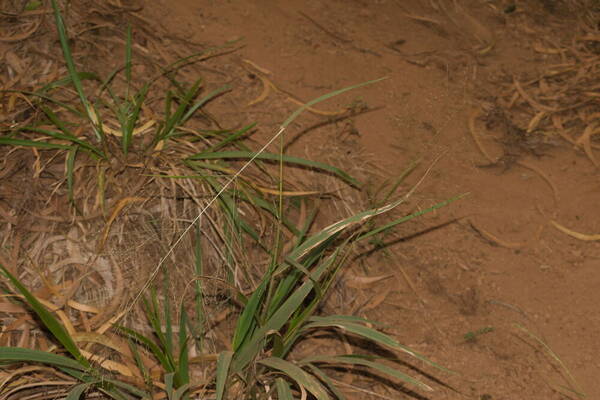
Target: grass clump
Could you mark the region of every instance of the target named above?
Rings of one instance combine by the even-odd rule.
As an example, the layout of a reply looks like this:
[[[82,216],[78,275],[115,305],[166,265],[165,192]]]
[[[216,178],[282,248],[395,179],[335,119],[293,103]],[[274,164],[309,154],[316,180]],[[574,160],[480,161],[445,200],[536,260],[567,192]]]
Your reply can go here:
[[[258,151],[253,151],[243,142],[255,125],[233,130],[193,129],[186,127],[205,105],[230,89],[226,85],[203,94],[201,79],[186,87],[171,74],[191,58],[166,68],[163,74],[134,89],[132,67],[132,33],[127,31],[124,66],[103,79],[92,73],[78,71],[72,56],[64,23],[57,2],[52,1],[56,25],[69,76],[28,94],[36,99],[42,119],[0,138],[0,144],[54,151],[65,156],[65,177],[67,197],[76,214],[85,209],[77,189],[87,175],[78,172],[84,163],[93,164],[96,199],[105,213],[107,194],[131,168],[142,166],[146,173],[133,176],[140,181],[126,195],[161,178],[174,182],[184,178],[192,185],[181,189],[202,192],[208,200],[196,201],[191,221],[160,249],[164,255],[128,303],[100,324],[73,324],[67,312],[30,291],[14,268],[0,264],[4,291],[14,303],[32,310],[53,343],[45,349],[0,346],[0,361],[7,374],[0,388],[3,397],[18,397],[25,377],[40,364],[49,367],[47,380],[35,383],[42,390],[59,385],[57,394],[71,400],[99,394],[115,399],[265,398],[305,398],[307,393],[317,399],[346,398],[330,375],[333,367],[364,367],[429,392],[431,386],[394,368],[373,354],[334,354],[294,358],[294,348],[316,331],[335,330],[411,356],[441,370],[445,370],[372,326],[372,321],[345,315],[318,316],[318,311],[356,245],[404,222],[454,201],[457,197],[378,227],[371,220],[400,206],[412,192],[398,200],[385,202],[313,233],[316,212],[310,213],[297,227],[284,214],[283,165],[293,164],[330,173],[352,186],[360,183],[337,167],[266,150],[305,109],[324,100],[375,81],[371,81],[326,94],[302,106],[287,119],[275,136]],[[232,310],[231,331],[220,344],[209,338],[212,313],[209,285],[218,281],[221,302]],[[178,271],[171,256],[182,239],[191,242],[193,272],[181,293],[172,294]],[[245,283],[233,266],[241,253],[249,248],[248,238],[268,262],[258,275],[245,270]],[[239,200],[268,216],[276,230],[269,243],[239,210]],[[151,86],[165,77],[170,83],[161,118],[146,117]],[[96,249],[94,260],[104,254],[112,223],[125,205],[138,199],[127,197],[115,202]],[[280,165],[276,188],[265,190],[264,182],[245,174],[250,167],[265,174],[269,162]],[[219,277],[208,268],[205,241],[210,240],[223,261]],[[143,311],[148,329],[126,323],[134,309]],[[74,87],[78,106],[74,107],[54,94],[59,90],[67,91]],[[214,239],[200,223],[204,216],[217,228]],[[96,96],[90,98],[84,83],[90,81],[97,85]],[[121,74],[125,77],[120,93],[113,85]],[[288,231],[288,245],[283,247],[282,231]],[[275,202],[263,193],[280,194]],[[162,285],[155,282],[162,275]],[[243,160],[241,167],[233,162]]]

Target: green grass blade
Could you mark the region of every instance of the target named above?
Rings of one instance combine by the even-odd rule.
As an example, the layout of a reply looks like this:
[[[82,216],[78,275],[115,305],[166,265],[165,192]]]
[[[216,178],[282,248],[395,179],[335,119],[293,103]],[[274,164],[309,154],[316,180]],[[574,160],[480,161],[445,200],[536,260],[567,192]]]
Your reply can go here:
[[[92,387],[94,383],[92,382],[88,382],[90,383],[82,383],[75,386],[71,389],[65,399],[66,400],[79,400],[82,394],[91,387]]]
[[[402,351],[426,363],[446,372],[452,372],[447,369],[421,355],[409,348],[401,344],[389,336],[379,331],[360,324],[349,322],[344,322],[336,318],[334,319],[328,319],[327,317],[323,317],[315,321],[313,320],[303,327],[305,331],[317,328],[337,328],[343,331],[351,333],[394,350]]]
[[[328,93],[310,101],[299,108],[295,111],[286,119],[282,125],[282,128],[285,128],[299,116],[302,112],[316,104],[341,94],[358,88],[376,83],[388,78],[384,77],[373,80],[368,81],[354,85],[344,88]]]
[[[179,400],[189,398],[188,391],[189,390],[191,385],[190,384],[186,384],[177,388],[173,394],[173,400]]]
[[[28,289],[1,264],[0,265],[0,270],[11,282],[16,289],[21,293],[25,299],[27,304],[36,314],[40,319],[44,325],[52,334],[75,359],[81,366],[88,368],[90,367],[90,363],[82,355],[74,341],[62,325],[37,299]]]
[[[319,280],[322,274],[327,270],[327,263],[323,263],[316,268],[311,275],[312,280],[307,280],[289,296],[286,300],[273,314],[265,324],[255,331],[250,339],[241,346],[235,354],[232,367],[233,371],[237,373],[247,366],[250,361],[262,350],[261,344],[271,332],[278,332],[289,320],[313,289],[313,281]]]
[[[383,204],[389,201],[389,200],[393,195],[400,185],[405,179],[407,177],[414,171],[419,164],[420,160],[413,160],[409,165],[400,175],[400,176],[395,179],[395,181],[389,191],[385,195],[381,203]]]
[[[204,274],[203,254],[201,238],[202,236],[201,223],[196,225],[196,232],[194,246],[194,270],[196,277],[194,284],[195,293],[194,296],[196,323],[192,331],[195,338],[197,338],[198,344],[198,348],[202,353],[203,349],[203,342],[202,342],[205,332],[205,326],[206,318],[204,304],[204,289],[201,278]]]
[[[272,369],[280,371],[290,378],[297,382],[297,384],[301,386],[316,397],[319,400],[327,400],[331,399],[327,391],[315,377],[309,374],[301,368],[292,363],[282,359],[274,357],[263,359],[258,361],[259,363]]]
[[[233,356],[233,352],[229,351],[225,351],[220,353],[217,361],[216,380],[216,400],[220,400],[224,399],[225,391],[228,378],[231,361]]]
[[[69,75],[78,94],[81,102],[84,107],[97,139],[99,141],[103,141],[103,136],[99,127],[95,111],[94,112],[84,92],[80,77],[76,69],[72,56],[68,41],[69,41],[63,19],[58,5],[56,0],[52,0],[51,3],[54,11],[55,21],[63,54]]]
[[[62,371],[71,376],[85,383],[93,383],[99,391],[116,400],[132,400],[132,397],[124,393],[121,389],[122,389],[138,398],[149,399],[150,397],[149,393],[143,391],[134,386],[118,380],[108,378],[105,376],[99,377],[90,375],[86,372],[76,370],[65,367],[57,367]]]
[[[279,282],[276,290],[268,307],[268,316],[272,315],[273,313],[288,296],[291,291],[299,281],[303,274],[298,270],[286,271],[290,263],[282,263],[275,272],[275,274],[282,274],[285,276]],[[338,236],[338,233],[334,234],[314,249],[313,249],[309,255],[303,262],[305,269],[311,268],[316,261],[321,259],[325,251],[329,246]],[[335,259],[332,255],[323,261],[323,266],[327,271],[335,260]],[[340,249],[344,248],[344,245],[337,246],[338,252],[333,254],[338,254]],[[285,260],[295,260],[291,256],[287,256]]]
[[[311,363],[305,365],[310,369],[314,376],[315,376],[322,381],[338,400],[344,400],[346,399],[344,395],[337,387],[329,377],[319,368]]]
[[[163,350],[153,341],[145,336],[131,329],[125,327],[119,326],[118,329],[120,332],[135,342],[140,343],[146,347],[153,354],[163,367],[166,371],[172,370],[172,364],[168,358]]]
[[[250,130],[256,126],[256,122],[251,124],[244,127],[238,131],[233,133],[220,142],[210,147],[201,153],[211,153],[220,150],[228,145],[237,141],[246,134]]]
[[[414,385],[419,388],[426,391],[433,391],[433,388],[418,380],[398,370],[381,363],[369,360],[373,357],[353,356],[343,356],[314,356],[306,358],[301,362],[312,363],[326,363],[334,365],[345,364],[364,366],[383,373],[387,375],[403,381],[410,384]]]
[[[121,118],[123,119],[122,126],[122,149],[124,154],[127,155],[133,139],[133,134],[135,130],[137,122],[138,122],[140,113],[148,92],[150,85],[146,83],[135,96],[133,100],[133,109],[130,110],[129,104],[124,111],[126,113]]]
[[[327,227],[316,234],[310,237],[292,251],[287,257],[297,260],[307,254],[312,250],[331,238],[334,234],[342,231],[356,224],[362,223],[371,218],[389,211],[401,204],[405,201],[405,197],[399,200],[382,207],[376,208],[361,212],[343,220],[337,222]]]
[[[176,368],[173,353],[169,350],[168,339],[163,331],[160,313],[160,308],[156,291],[153,286],[151,289],[150,301],[143,299],[145,307],[146,315],[153,330],[154,335],[159,339],[159,348],[166,362],[162,367],[168,372],[175,372]]]
[[[294,400],[292,392],[289,384],[285,379],[281,378],[277,378],[275,382],[275,386],[277,391],[277,396],[278,400]]]
[[[127,337],[129,347],[133,356],[134,361],[136,366],[140,372],[145,382],[147,383],[151,382],[151,377],[149,373],[148,369],[144,363],[141,356],[140,349],[141,348],[131,337]]]
[[[129,93],[132,79],[132,30],[131,25],[128,25],[127,30],[126,36],[125,57],[125,76],[127,88],[126,89],[126,99],[130,98],[129,97]]]
[[[360,183],[355,179],[340,169],[326,164],[291,156],[272,153],[261,153],[257,154],[253,152],[241,151],[222,151],[224,152],[200,153],[194,154],[187,158],[189,160],[230,159],[253,159],[273,161],[277,162],[282,158],[284,163],[290,164],[294,164],[329,172],[337,176],[348,183],[359,188]]]
[[[177,370],[176,381],[178,388],[190,382],[189,370],[188,347],[189,338],[187,334],[187,314],[183,305],[183,303],[180,309],[179,332],[178,346],[179,350],[179,356],[177,362]]]
[[[351,323],[366,324],[370,324],[374,326],[381,326],[382,324],[376,321],[371,320],[363,318],[358,316],[348,315],[330,315],[325,317],[319,316],[312,316],[310,319],[311,322],[317,322],[330,323],[333,321],[338,321],[342,323]]]
[[[75,137],[71,131],[67,128],[66,124],[62,121],[60,119],[53,111],[46,107],[42,106],[41,105],[41,109],[48,118],[52,124],[53,124],[68,137]]]
[[[179,123],[182,124],[184,123],[200,108],[216,97],[230,90],[231,88],[228,84],[223,86],[210,92],[200,100],[193,105],[193,106],[189,108]]]
[[[0,361],[5,362],[32,362],[50,365],[70,368],[76,370],[84,371],[87,367],[83,365],[71,358],[56,354],[43,351],[17,347],[0,347]]]
[[[67,157],[66,168],[67,183],[68,195],[68,201],[72,204],[74,204],[74,177],[75,161],[77,153],[78,148],[75,146],[69,150]]]
[[[72,148],[72,145],[67,145],[44,142],[38,141],[19,139],[15,139],[8,137],[0,137],[0,145],[18,146],[33,147],[43,149],[55,149],[68,150]]]
[[[165,391],[167,395],[168,400],[173,400],[174,388],[174,377],[175,373],[174,372],[170,372],[164,375]]]
[[[260,284],[250,297],[237,321],[232,341],[232,349],[236,352],[254,330],[256,326],[256,320],[260,306],[268,285],[270,279],[270,275],[268,272],[267,274]]]
[[[59,102],[51,97],[47,97],[46,93],[58,88],[65,87],[74,83],[72,78],[70,75],[63,78],[54,81],[47,84],[37,91],[32,93],[28,93],[50,101],[63,107],[67,109],[75,114],[83,117],[85,115],[74,109],[70,108],[68,104]],[[96,81],[101,83],[102,79],[96,74],[89,72],[77,72],[77,78],[81,81],[85,80],[89,80]]]
[[[164,273],[163,294],[163,311],[165,331],[164,335],[165,339],[164,346],[167,354],[170,354],[173,359],[174,349],[173,329],[171,311],[170,297],[168,291],[169,285],[169,274],[167,268],[163,269]],[[186,329],[183,326],[182,329]]]
[[[387,224],[372,230],[364,234],[357,239],[357,241],[363,240],[371,237],[377,234],[388,230],[399,224],[406,222],[412,219],[417,217],[428,213],[440,208],[447,206],[453,202],[466,197],[470,193],[466,193],[451,198],[447,200],[438,203],[432,206],[427,208],[403,217],[395,220]]]
[[[243,219],[235,217],[237,216],[235,201],[225,192],[221,192],[222,186],[217,180],[211,177],[206,177],[204,181],[208,182],[215,192],[216,193],[220,193],[218,200],[224,213],[230,218],[228,219],[242,228],[257,244],[266,249],[261,242],[258,233]]]
[[[62,133],[39,128],[31,127],[24,127],[18,129],[21,131],[29,131],[44,134],[56,139],[69,141],[73,143],[81,146],[83,150],[89,151],[91,155],[95,157],[106,158],[103,152],[98,148],[82,140],[75,136]]]
[[[189,106],[192,100],[196,95],[200,87],[201,81],[199,78],[184,95],[172,116],[170,113],[170,106],[172,103],[173,95],[168,92],[166,104],[168,108],[165,117],[165,124],[162,130],[157,130],[157,134],[155,138],[155,144],[170,137],[176,127],[182,123],[183,117],[186,110]]]

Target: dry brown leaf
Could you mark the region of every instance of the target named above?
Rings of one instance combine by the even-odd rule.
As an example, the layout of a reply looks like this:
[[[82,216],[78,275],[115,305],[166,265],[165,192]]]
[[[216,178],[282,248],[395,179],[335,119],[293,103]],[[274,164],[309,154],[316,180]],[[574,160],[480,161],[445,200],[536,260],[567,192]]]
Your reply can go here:
[[[591,138],[593,135],[600,134],[600,130],[595,122],[587,125],[583,133],[575,142],[576,146],[582,146],[585,152],[588,157],[596,167],[600,167],[600,163],[596,159],[593,153],[591,143]]]
[[[567,228],[552,219],[550,222],[555,228],[568,235],[577,239],[584,241],[600,241],[600,234],[585,234],[574,231]]]
[[[526,131],[528,133],[530,133],[537,129],[538,126],[545,116],[549,115],[544,111],[540,111],[530,120]]]
[[[528,104],[538,111],[543,111],[551,113],[559,111],[559,109],[541,104],[537,101],[525,91],[519,82],[515,77],[513,82],[516,89],[523,99],[530,103]]]
[[[511,249],[518,249],[524,247],[526,243],[513,242],[509,242],[499,238],[498,237],[483,229],[478,226],[469,218],[468,221],[474,230],[487,240],[499,246]]]
[[[385,287],[385,288],[372,297],[370,299],[365,305],[362,310],[365,311],[371,310],[377,307],[384,302],[387,297],[391,291],[391,287]]]
[[[27,313],[31,312],[27,309],[17,304],[9,302],[0,302],[0,312],[7,313]]]
[[[80,351],[84,357],[94,363],[99,365],[103,368],[120,374],[127,377],[134,377],[132,370],[125,365],[121,363],[114,361],[106,359],[96,353],[92,353],[85,350],[80,349]]]
[[[555,205],[558,205],[559,196],[558,195],[558,190],[550,178],[540,168],[529,163],[524,161],[519,161],[515,164],[524,167],[538,174],[551,188]]]
[[[469,130],[474,141],[480,151],[484,156],[490,163],[495,164],[498,160],[493,158],[487,151],[482,144],[479,138],[475,125],[476,118],[479,116],[480,112],[478,109],[474,109],[470,114],[468,121]]]
[[[351,275],[344,281],[347,286],[356,289],[365,289],[370,288],[377,284],[394,276],[393,274],[386,274],[388,275],[372,276],[363,276]]]
[[[114,278],[116,282],[116,286],[114,294],[109,304],[105,306],[102,312],[90,319],[89,322],[93,329],[98,328],[96,333],[102,334],[112,327],[112,323],[108,323],[104,324],[104,322],[108,320],[118,307],[123,299],[125,287],[125,283],[120,265],[116,260],[113,255],[110,255],[110,260],[114,274]],[[100,326],[101,324],[105,325]]]
[[[44,18],[38,18],[34,23],[30,24],[31,26],[29,29],[21,33],[16,34],[12,36],[4,37],[0,37],[0,42],[18,42],[22,41],[26,39],[35,33],[39,27],[43,19]]]
[[[259,75],[258,76],[261,81],[263,85],[263,88],[261,92],[258,97],[248,102],[246,106],[251,106],[259,103],[265,100],[268,96],[270,92],[271,88],[271,86],[267,80],[263,77]]]
[[[127,197],[122,199],[115,205],[113,210],[105,226],[102,237],[97,247],[97,252],[99,253],[103,250],[104,246],[109,234],[111,226],[123,208],[129,204],[134,203],[143,202],[148,200],[147,198],[137,197]]]

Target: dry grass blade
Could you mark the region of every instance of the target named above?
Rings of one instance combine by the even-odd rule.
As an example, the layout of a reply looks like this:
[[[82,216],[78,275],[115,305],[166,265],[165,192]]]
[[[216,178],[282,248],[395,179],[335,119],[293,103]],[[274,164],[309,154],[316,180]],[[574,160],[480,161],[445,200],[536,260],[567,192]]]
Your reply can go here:
[[[148,200],[147,198],[137,197],[127,197],[117,202],[106,224],[100,241],[97,246],[97,251],[99,254],[103,250],[111,228],[112,224],[119,214],[127,205],[135,203],[144,202]]]
[[[600,234],[585,234],[574,231],[567,228],[557,222],[553,220],[550,221],[551,225],[560,231],[566,234],[579,240],[586,241],[600,241]]]
[[[575,379],[560,357],[551,349],[547,343],[521,324],[515,323],[514,325],[520,330],[525,333],[531,338],[535,340],[558,364],[560,366],[565,378],[570,386],[570,388],[578,397],[582,398],[586,397],[584,393]]]

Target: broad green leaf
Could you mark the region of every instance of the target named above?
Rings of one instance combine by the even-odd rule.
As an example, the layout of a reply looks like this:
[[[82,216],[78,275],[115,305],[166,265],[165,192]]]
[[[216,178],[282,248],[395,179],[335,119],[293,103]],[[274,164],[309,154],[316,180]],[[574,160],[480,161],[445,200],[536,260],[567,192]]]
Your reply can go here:
[[[24,297],[28,305],[37,315],[43,323],[44,325],[63,346],[77,361],[82,366],[88,368],[90,367],[90,363],[82,355],[74,341],[62,325],[37,299],[34,295],[30,293],[28,289],[1,264],[0,265],[0,269],[4,274]]]
[[[319,400],[326,400],[331,399],[327,391],[314,376],[309,374],[301,368],[294,364],[279,358],[271,357],[258,361],[259,363],[268,367],[282,372],[313,395]]]
[[[224,351],[219,354],[217,362],[216,381],[216,400],[222,400],[224,397],[226,385],[228,379],[230,366],[233,356],[233,352],[229,351]]]

